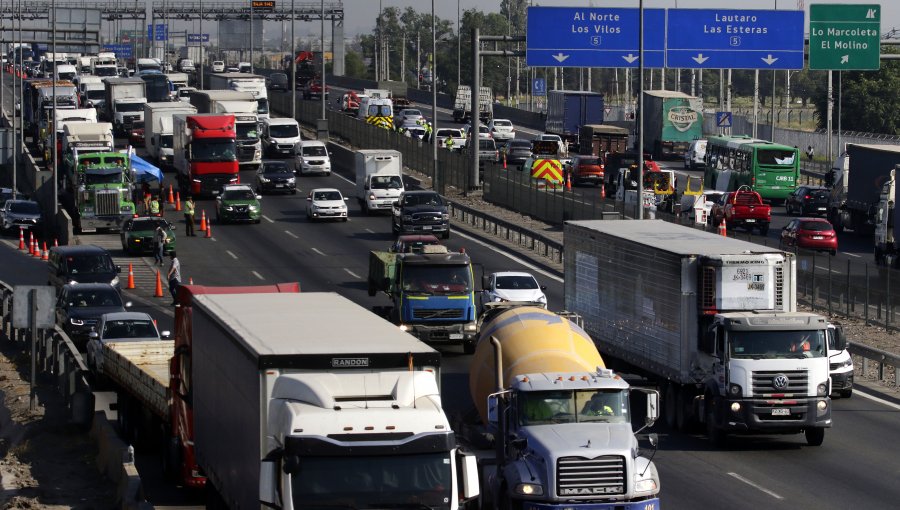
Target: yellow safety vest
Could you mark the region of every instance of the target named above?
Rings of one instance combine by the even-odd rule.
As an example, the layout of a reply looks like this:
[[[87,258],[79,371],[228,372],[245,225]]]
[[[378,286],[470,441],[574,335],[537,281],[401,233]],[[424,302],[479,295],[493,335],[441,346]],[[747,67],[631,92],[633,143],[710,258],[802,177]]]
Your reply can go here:
[[[158,214],[160,210],[159,203],[157,200],[152,200],[150,204],[150,210],[151,214]]]

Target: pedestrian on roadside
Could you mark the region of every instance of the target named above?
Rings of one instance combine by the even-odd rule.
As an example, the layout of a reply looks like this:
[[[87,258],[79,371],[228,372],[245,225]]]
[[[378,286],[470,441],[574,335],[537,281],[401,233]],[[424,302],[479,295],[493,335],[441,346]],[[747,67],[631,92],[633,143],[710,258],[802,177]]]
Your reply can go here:
[[[186,226],[186,236],[195,236],[194,229],[194,222],[195,206],[191,196],[188,196],[184,208],[184,214]]]
[[[180,262],[177,257],[174,249],[170,254],[171,263],[167,275],[169,290],[173,300],[172,305],[176,306],[176,295],[177,289],[181,284]]]
[[[142,191],[143,195],[142,199],[143,205],[143,214],[148,216],[149,212],[150,204],[152,195],[151,190],[149,183],[145,181],[142,186]]]
[[[154,254],[157,265],[162,266],[163,264],[165,244],[166,244],[167,235],[162,225],[158,225],[154,234]]]
[[[809,145],[806,151],[806,155],[811,163],[814,157],[814,150],[811,145]]]

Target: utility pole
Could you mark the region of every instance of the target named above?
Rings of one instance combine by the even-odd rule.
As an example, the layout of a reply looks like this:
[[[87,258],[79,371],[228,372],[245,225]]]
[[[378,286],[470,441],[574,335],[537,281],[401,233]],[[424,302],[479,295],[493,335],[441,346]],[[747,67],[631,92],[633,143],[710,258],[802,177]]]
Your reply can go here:
[[[291,0],[291,69],[291,102],[292,120],[297,118],[296,102],[297,98],[296,85],[296,57],[295,20],[295,13],[294,0]]]
[[[643,181],[644,159],[644,139],[643,126],[644,110],[643,105],[644,79],[644,44],[643,37],[644,21],[643,0],[639,1],[639,25],[638,29],[639,51],[639,69],[638,112],[637,126],[638,130],[638,152],[637,156],[638,160],[637,197],[637,219],[641,221],[644,217],[643,204]]]

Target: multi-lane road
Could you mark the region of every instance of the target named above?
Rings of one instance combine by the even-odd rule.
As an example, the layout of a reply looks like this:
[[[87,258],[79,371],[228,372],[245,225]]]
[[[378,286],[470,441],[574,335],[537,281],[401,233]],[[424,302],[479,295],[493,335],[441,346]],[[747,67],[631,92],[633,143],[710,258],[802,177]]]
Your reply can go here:
[[[653,429],[661,434],[660,450],[655,457],[662,483],[662,501],[666,508],[693,509],[698,507],[747,509],[770,508],[894,508],[900,492],[896,482],[896,460],[900,455],[900,446],[891,440],[900,424],[900,406],[887,396],[877,400],[877,389],[863,385],[851,399],[834,401],[834,426],[827,434],[822,447],[807,447],[802,436],[734,438],[724,450],[711,450],[703,436],[669,431],[660,423]],[[167,208],[166,216],[177,225],[183,276],[204,285],[235,285],[299,281],[304,292],[335,291],[368,308],[389,303],[384,296],[369,297],[366,291],[367,251],[387,248],[392,240],[388,216],[363,216],[352,197],[350,222],[342,223],[312,223],[304,215],[306,192],[315,187],[335,187],[351,197],[353,193],[353,168],[335,167],[333,176],[299,178],[297,195],[267,196],[262,200],[263,220],[259,225],[213,225],[213,238],[185,238],[181,214]],[[518,254],[500,249],[457,227],[447,245],[454,249],[464,248],[485,272],[501,270],[531,270],[546,287],[550,309],[560,310],[564,299],[561,274],[535,265]],[[462,413],[472,406],[467,387],[469,357],[456,348],[445,350],[442,387],[444,405],[449,413]],[[175,490],[163,482],[152,454],[138,458],[150,499],[161,508],[196,508],[199,498]],[[0,265],[0,278],[7,282],[39,284],[46,281],[46,265],[15,253],[11,237],[0,248],[3,259],[11,262]],[[141,297],[136,303],[159,319],[163,328],[171,329],[171,311],[168,297],[154,301]],[[80,240],[114,246],[116,235],[84,236]],[[210,201],[200,201],[197,208],[211,214],[215,205]],[[252,182],[253,171],[242,171],[242,182]],[[150,266],[152,258],[134,258],[134,263]],[[139,289],[136,298],[147,292]]]

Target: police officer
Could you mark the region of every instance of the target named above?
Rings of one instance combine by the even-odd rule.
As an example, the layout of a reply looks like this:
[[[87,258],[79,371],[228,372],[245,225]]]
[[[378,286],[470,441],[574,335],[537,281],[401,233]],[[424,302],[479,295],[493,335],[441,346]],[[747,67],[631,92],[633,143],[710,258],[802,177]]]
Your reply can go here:
[[[149,211],[151,216],[160,216],[160,204],[157,196],[154,195],[151,199],[150,206],[150,211]]]
[[[445,139],[444,144],[446,149],[452,151],[454,146],[454,142],[453,137],[449,136]]]

